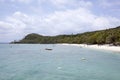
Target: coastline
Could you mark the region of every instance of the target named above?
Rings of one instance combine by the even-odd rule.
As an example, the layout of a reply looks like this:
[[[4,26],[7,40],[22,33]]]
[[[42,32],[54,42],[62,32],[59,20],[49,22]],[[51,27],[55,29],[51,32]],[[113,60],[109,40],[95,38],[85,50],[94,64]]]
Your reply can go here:
[[[93,45],[81,44],[70,44],[65,43],[61,44],[64,45],[68,46],[66,45],[72,46],[76,46],[81,47],[94,49],[105,50],[111,51],[120,52],[120,46],[110,46],[109,44],[99,45],[95,44],[97,45]]]

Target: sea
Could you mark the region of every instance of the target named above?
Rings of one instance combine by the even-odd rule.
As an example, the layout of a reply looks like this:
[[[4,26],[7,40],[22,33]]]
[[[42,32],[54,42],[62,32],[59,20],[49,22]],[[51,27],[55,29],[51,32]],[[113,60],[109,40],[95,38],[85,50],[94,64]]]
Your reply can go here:
[[[115,52],[103,50],[99,50],[86,48],[82,47],[65,45],[57,44],[0,44],[0,80],[120,80],[120,52]]]

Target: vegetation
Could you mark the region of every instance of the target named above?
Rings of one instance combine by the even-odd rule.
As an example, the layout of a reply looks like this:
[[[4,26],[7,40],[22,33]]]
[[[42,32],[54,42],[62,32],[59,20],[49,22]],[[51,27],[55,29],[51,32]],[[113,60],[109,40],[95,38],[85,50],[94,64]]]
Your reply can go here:
[[[69,43],[73,44],[71,43],[84,44],[82,43],[89,44],[107,44],[120,45],[120,26],[118,27],[109,29],[97,31],[91,32],[86,32],[81,34],[77,34],[73,35],[74,34],[70,35],[66,35],[50,36],[44,36],[36,34],[35,33],[29,34],[24,38],[21,40],[17,42],[16,41],[11,43],[37,43],[46,44],[61,43]]]

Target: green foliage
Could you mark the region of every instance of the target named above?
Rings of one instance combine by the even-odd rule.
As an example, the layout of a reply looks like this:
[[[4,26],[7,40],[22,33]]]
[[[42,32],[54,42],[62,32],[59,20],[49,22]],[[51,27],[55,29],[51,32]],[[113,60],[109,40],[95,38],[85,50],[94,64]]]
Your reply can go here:
[[[114,44],[119,45],[120,43],[120,26],[118,27],[105,30],[91,32],[87,32],[85,33],[73,35],[74,34],[70,35],[66,35],[50,36],[44,36],[36,34],[35,33],[29,34],[24,38],[21,40],[17,42],[16,41],[12,43],[40,43],[44,44],[59,43],[75,43],[79,44],[83,43],[88,44]]]

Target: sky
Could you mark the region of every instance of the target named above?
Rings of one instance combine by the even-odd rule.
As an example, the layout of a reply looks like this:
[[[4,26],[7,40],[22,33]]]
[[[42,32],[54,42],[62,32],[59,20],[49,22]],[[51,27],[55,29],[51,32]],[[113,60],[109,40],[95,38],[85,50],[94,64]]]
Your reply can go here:
[[[37,33],[42,35],[51,36],[63,34],[72,34],[83,33],[83,32],[99,30],[113,28],[119,26],[120,26],[120,0],[0,0],[0,42],[10,42],[15,40],[19,40],[23,38],[28,34],[31,33]]]

